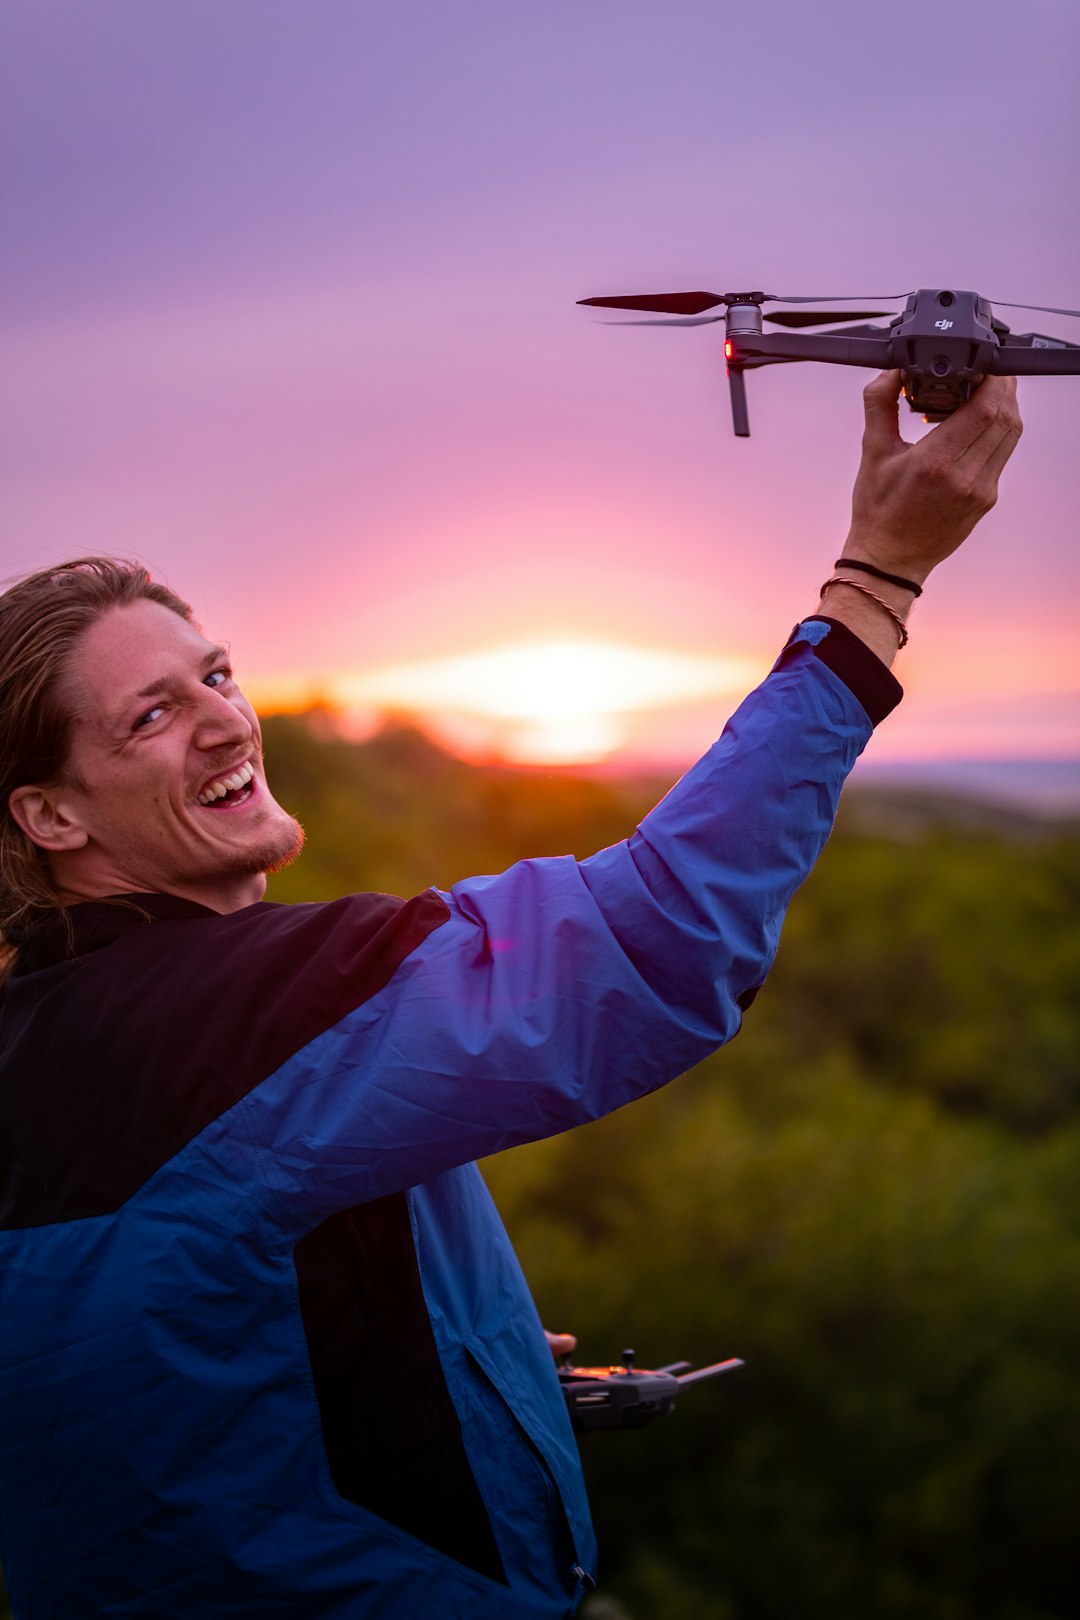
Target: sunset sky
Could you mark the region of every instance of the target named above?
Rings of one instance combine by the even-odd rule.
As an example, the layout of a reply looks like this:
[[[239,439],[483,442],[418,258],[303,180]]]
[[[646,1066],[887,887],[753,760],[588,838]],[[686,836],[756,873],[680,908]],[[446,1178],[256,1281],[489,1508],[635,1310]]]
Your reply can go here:
[[[0,11],[0,544],[5,577],[89,551],[137,555],[191,600],[208,634],[231,640],[240,677],[265,704],[336,700],[363,722],[383,709],[428,711],[460,747],[537,760],[627,755],[685,762],[709,742],[744,689],[766,671],[792,623],[811,608],[845,533],[867,375],[841,367],[778,367],[749,377],[751,440],[731,436],[721,328],[616,330],[575,304],[589,294],[740,286],[864,297],[928,286],[974,288],[993,300],[1079,307],[1080,9],[1073,0],[728,4],[726,0],[462,0],[6,0]],[[1080,377],[1022,383],[1026,436],[976,541],[932,578],[897,669],[909,697],[872,743],[875,758],[1080,757]],[[1080,341],[1080,320],[1012,311],[1009,324]]]

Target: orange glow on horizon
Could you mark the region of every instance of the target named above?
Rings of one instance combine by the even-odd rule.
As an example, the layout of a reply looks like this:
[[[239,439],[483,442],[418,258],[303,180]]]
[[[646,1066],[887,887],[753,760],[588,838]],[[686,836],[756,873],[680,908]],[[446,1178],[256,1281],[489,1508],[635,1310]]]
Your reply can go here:
[[[636,765],[687,766],[712,743],[736,705],[767,673],[776,649],[763,649],[760,658],[708,656],[607,641],[552,636],[455,656],[390,664],[372,669],[269,674],[241,682],[256,708],[265,714],[325,708],[336,716],[342,734],[361,741],[391,716],[415,721],[452,752],[477,762],[541,765],[590,765],[623,759]],[[1058,660],[1057,687],[1047,678],[1046,659],[1033,656],[1034,634],[1000,636],[991,650],[962,626],[947,647],[914,646],[895,670],[909,697],[869,745],[875,759],[985,758],[1023,753],[1031,757],[1075,757],[1080,747],[1080,701],[1074,657]],[[1017,750],[1012,737],[1021,734],[1025,745]]]
[[[751,659],[687,653],[571,638],[551,638],[443,658],[390,665],[379,669],[320,677],[274,677],[250,683],[249,696],[262,711],[295,712],[320,704],[333,708],[356,727],[387,713],[406,712],[429,722],[461,752],[499,757],[513,762],[564,764],[603,761],[624,744],[630,717],[714,698],[739,697],[763,672]]]

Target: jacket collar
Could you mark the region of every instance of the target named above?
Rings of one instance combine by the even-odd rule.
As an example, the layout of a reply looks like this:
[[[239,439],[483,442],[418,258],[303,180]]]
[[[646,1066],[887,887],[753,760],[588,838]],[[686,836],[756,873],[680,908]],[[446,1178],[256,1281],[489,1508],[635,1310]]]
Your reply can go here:
[[[163,893],[125,893],[79,904],[48,914],[24,929],[11,930],[11,938],[18,946],[17,974],[32,972],[93,952],[140,928],[157,921],[184,920],[216,917],[218,913],[197,902]]]

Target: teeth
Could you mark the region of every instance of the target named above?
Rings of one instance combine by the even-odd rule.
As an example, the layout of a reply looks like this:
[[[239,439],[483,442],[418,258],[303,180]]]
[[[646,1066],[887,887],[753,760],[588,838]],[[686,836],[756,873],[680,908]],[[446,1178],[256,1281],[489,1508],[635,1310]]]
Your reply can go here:
[[[206,806],[223,797],[230,791],[235,791],[248,784],[253,779],[254,771],[251,763],[246,763],[230,776],[215,780],[197,795],[199,804]]]

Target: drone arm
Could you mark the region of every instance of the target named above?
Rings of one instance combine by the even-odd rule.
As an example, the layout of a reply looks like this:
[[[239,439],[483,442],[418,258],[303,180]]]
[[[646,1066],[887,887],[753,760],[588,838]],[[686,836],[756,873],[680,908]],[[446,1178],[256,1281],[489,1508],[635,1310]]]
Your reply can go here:
[[[746,438],[750,434],[744,371],[766,364],[805,360],[814,360],[881,369],[889,367],[890,340],[888,335],[851,337],[845,334],[766,334],[731,332],[727,344],[729,363],[728,367],[734,434]]]
[[[1059,340],[1043,339],[1037,344],[1031,340],[1034,335],[1028,334],[1025,339],[1004,343],[992,353],[991,372],[998,375],[1080,375],[1080,345],[1066,344]]]
[[[839,333],[814,334],[796,333],[771,333],[756,335],[733,334],[734,358],[742,359],[763,358],[798,361],[821,361],[883,370],[890,367],[891,334],[884,332],[880,338],[864,336],[854,337]]]

